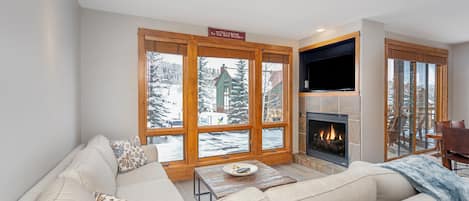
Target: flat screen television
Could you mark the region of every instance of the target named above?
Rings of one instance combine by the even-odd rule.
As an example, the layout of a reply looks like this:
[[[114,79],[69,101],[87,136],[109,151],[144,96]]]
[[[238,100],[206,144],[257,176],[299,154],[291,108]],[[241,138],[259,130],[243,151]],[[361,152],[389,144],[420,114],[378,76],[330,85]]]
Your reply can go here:
[[[304,52],[300,53],[300,72],[302,69],[304,73],[300,73],[300,80],[304,80],[300,85],[302,91],[354,91],[356,86],[355,85],[355,40],[353,39],[343,41]]]
[[[344,55],[336,57],[313,62],[307,64],[308,74],[309,89],[313,91],[328,91],[332,90],[341,91],[353,91],[355,88],[355,55]]]

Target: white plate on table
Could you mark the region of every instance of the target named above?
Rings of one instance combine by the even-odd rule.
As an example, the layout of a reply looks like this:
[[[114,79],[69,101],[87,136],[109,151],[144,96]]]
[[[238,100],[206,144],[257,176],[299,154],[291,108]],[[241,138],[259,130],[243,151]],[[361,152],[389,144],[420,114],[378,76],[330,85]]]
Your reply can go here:
[[[258,171],[258,167],[256,165],[245,163],[230,163],[232,164],[228,164],[223,167],[223,171],[228,174],[234,176],[246,176],[251,175],[257,172]],[[240,168],[249,168],[249,171],[243,173],[239,173],[235,171],[238,169]]]

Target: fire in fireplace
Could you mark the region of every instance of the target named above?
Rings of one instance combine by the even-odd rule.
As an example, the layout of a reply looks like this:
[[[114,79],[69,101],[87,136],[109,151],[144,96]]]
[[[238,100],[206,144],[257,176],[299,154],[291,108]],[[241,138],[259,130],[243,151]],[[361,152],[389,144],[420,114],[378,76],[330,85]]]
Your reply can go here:
[[[347,127],[347,115],[320,113],[308,113],[307,116],[308,121],[307,124],[307,154],[316,157],[341,165],[346,166],[348,165],[348,150]]]

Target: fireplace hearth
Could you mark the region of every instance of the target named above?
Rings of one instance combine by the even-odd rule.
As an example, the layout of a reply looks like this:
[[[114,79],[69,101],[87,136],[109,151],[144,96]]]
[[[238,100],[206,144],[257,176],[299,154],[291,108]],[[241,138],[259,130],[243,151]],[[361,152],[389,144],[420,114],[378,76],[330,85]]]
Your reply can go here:
[[[348,165],[348,137],[347,133],[348,129],[348,115],[340,114],[319,113],[309,112],[307,113],[306,138],[306,154],[315,157],[335,163],[339,165],[347,167]]]

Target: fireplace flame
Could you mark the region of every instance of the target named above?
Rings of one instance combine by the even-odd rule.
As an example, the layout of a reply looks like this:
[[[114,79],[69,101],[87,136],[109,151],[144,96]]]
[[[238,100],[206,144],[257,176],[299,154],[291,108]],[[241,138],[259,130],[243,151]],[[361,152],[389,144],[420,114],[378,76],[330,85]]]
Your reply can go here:
[[[336,138],[337,136],[339,140],[341,140],[343,139],[342,136],[337,134],[335,129],[333,125],[331,123],[329,132],[323,131],[325,130],[320,130],[319,136],[321,140],[328,142],[336,140]]]
[[[322,129],[320,132],[320,138],[321,140],[325,140],[324,132]]]
[[[331,128],[330,135],[327,137],[329,137],[328,140],[335,140],[336,136],[336,134],[335,130],[333,126],[333,124],[331,124]]]

